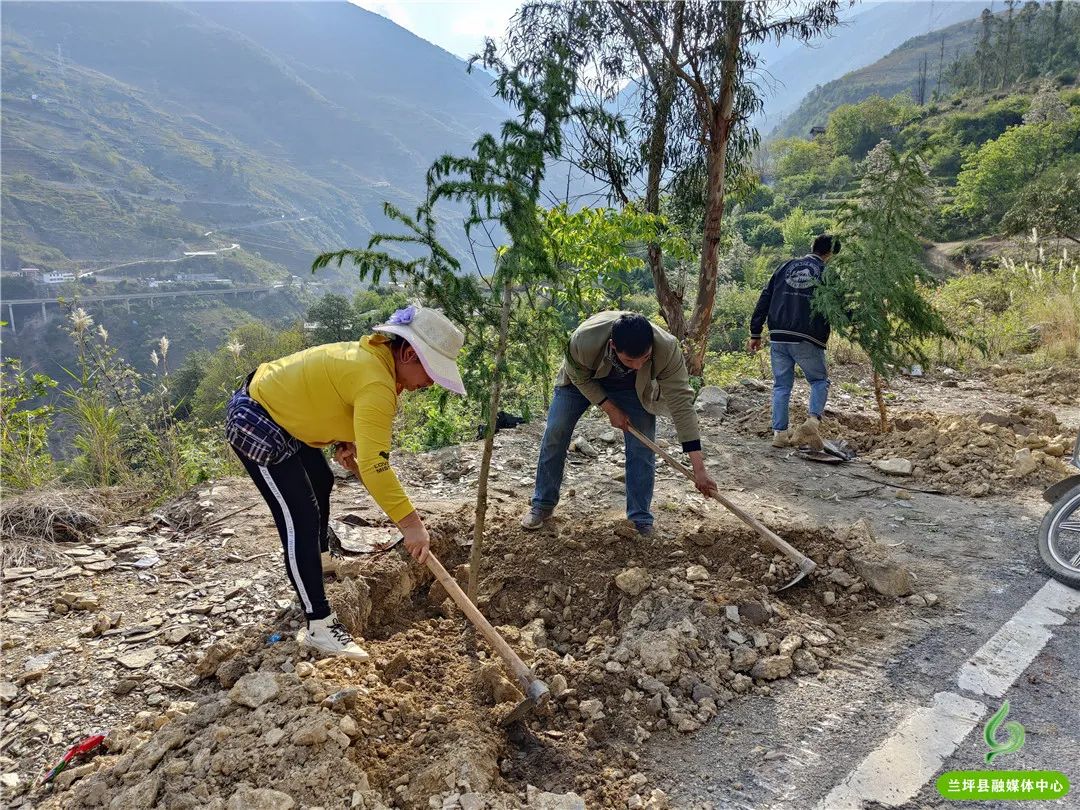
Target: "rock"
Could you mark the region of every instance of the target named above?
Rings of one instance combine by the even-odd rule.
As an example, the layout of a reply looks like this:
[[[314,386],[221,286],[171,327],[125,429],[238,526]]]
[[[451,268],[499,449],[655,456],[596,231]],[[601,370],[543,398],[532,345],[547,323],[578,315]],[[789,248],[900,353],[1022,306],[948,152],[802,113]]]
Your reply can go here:
[[[548,646],[548,638],[543,618],[536,618],[528,623],[520,629],[520,639],[522,644],[535,650],[541,649]]]
[[[5,680],[0,682],[0,700],[4,703],[9,703],[13,702],[17,695],[18,691],[18,687],[10,681]]]
[[[339,727],[344,734],[351,738],[354,738],[359,735],[360,730],[358,725],[354,719],[350,716],[347,715],[342,717],[339,723]]]
[[[211,677],[216,673],[221,663],[235,655],[237,651],[235,647],[227,642],[220,641],[211,645],[195,666],[195,673],[201,678]]]
[[[114,797],[109,804],[109,810],[149,810],[156,805],[162,782],[162,776],[158,774],[152,774],[128,788]]]
[[[291,738],[292,742],[297,745],[310,746],[323,744],[327,740],[328,734],[325,723],[320,719],[316,719],[303,725],[294,732]]]
[[[285,793],[275,790],[263,788],[252,788],[246,785],[241,785],[230,798],[226,806],[226,810],[292,810],[296,805],[292,797]]]
[[[745,672],[750,670],[757,662],[759,657],[757,651],[747,646],[738,646],[732,653],[732,661],[731,668],[736,672]]]
[[[694,685],[692,692],[692,698],[695,703],[699,703],[706,699],[710,699],[715,700],[717,696],[716,690],[704,683],[700,682]]]
[[[1046,455],[1053,457],[1063,457],[1067,449],[1064,443],[1055,441],[1048,444],[1043,448]]]
[[[667,796],[663,791],[658,788],[652,790],[644,805],[645,810],[668,810],[670,804]]]
[[[935,605],[939,602],[939,597],[935,594],[931,592],[926,592],[922,595],[927,605],[931,607]]]
[[[771,616],[771,612],[762,602],[756,601],[749,601],[740,604],[738,607],[739,614],[741,621],[751,626],[759,626],[767,623]]]
[[[15,772],[8,772],[0,775],[0,786],[10,789],[18,787],[20,780],[19,774]]]
[[[571,449],[590,458],[598,458],[599,452],[584,436],[578,436],[573,441],[571,445]]]
[[[847,572],[840,568],[834,568],[829,573],[828,580],[844,588],[848,588],[855,583],[855,579]]]
[[[615,580],[616,587],[621,591],[633,597],[638,595],[644,591],[649,585],[649,577],[646,569],[639,567],[632,567],[625,570],[616,575]]]
[[[233,702],[254,709],[278,695],[279,687],[275,676],[269,672],[256,672],[242,676],[229,691],[228,696]]]
[[[882,595],[894,597],[905,596],[912,593],[914,589],[914,584],[910,573],[905,569],[894,563],[882,561],[876,561],[860,556],[853,556],[852,560],[859,575],[873,590]]]
[[[688,567],[686,573],[687,580],[691,582],[698,582],[707,581],[709,578],[709,574],[707,570],[704,566],[697,564]]]
[[[780,642],[778,651],[781,656],[791,656],[796,650],[802,646],[803,640],[801,636],[797,634],[789,634]]]
[[[300,661],[295,666],[295,674],[301,679],[309,677],[314,674],[315,670],[314,665],[306,661]]]
[[[719,418],[727,413],[729,397],[727,392],[715,386],[704,386],[698,393],[694,406],[695,410],[704,417]]]
[[[759,660],[753,667],[751,671],[751,677],[767,680],[774,680],[791,674],[793,667],[793,659],[787,655],[774,655]]]
[[[583,716],[588,720],[599,720],[604,718],[603,705],[599,699],[590,699],[581,702],[578,707]]]
[[[119,664],[128,669],[142,669],[148,666],[159,658],[163,653],[167,651],[166,647],[154,646],[122,655],[116,659]]]
[[[912,472],[912,464],[909,460],[901,458],[892,458],[871,461],[871,466],[880,471],[889,475],[902,476],[909,476]]]
[[[216,677],[222,688],[230,688],[243,676],[247,673],[248,666],[246,660],[240,657],[227,660],[219,666],[216,673]]]
[[[646,631],[641,634],[636,643],[637,653],[646,672],[652,674],[659,672],[671,671],[674,667],[679,654],[679,632],[672,627],[661,631]]]
[[[600,440],[608,444],[613,444],[620,440],[620,435],[618,431],[614,430],[610,430],[600,434]]]
[[[1033,472],[1037,469],[1038,465],[1036,460],[1029,448],[1024,448],[1014,453],[1014,474],[1018,477],[1023,477]]]
[[[567,679],[560,673],[558,673],[552,677],[549,687],[553,696],[557,698],[567,691],[568,686]]]
[[[792,654],[792,660],[796,670],[800,674],[816,674],[820,671],[820,667],[814,655],[808,650],[804,648],[800,648]]]
[[[771,390],[772,386],[764,381],[750,378],[746,378],[741,380],[740,379],[740,384],[749,389],[763,392]]]
[[[836,596],[835,592],[831,591],[825,591],[822,595],[823,604],[828,606],[834,605],[836,601]]]
[[[527,807],[533,810],[585,810],[585,801],[575,793],[558,794],[543,792],[531,785],[527,785]]]
[[[188,626],[181,625],[170,628],[163,635],[163,640],[170,645],[177,645],[182,643],[188,639],[192,632],[192,627]]]
[[[731,682],[731,688],[735,693],[744,694],[750,689],[753,684],[752,678],[740,673],[734,676]]]

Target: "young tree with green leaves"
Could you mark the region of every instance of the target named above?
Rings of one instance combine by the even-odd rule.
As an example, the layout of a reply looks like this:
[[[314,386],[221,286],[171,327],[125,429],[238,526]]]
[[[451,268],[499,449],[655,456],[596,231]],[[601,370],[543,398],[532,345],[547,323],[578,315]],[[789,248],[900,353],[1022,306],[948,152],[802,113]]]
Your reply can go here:
[[[881,432],[889,429],[882,387],[895,370],[915,359],[926,362],[922,342],[931,337],[952,337],[952,331],[925,295],[925,285],[931,280],[922,262],[923,249],[919,239],[934,205],[934,187],[919,153],[898,154],[888,141],[883,141],[870,152],[863,163],[857,195],[839,209],[837,217],[844,250],[835,258],[812,301],[813,310],[826,318],[834,330],[863,349],[871,362]]]
[[[439,306],[467,335],[460,363],[467,391],[484,404],[487,429],[479,477],[468,592],[475,599],[481,559],[487,504],[487,486],[500,396],[507,369],[507,352],[522,306],[514,290],[561,284],[560,270],[548,251],[538,205],[547,161],[558,157],[562,149],[562,127],[570,112],[576,80],[565,46],[553,49],[538,72],[528,76],[502,62],[489,40],[482,62],[486,68],[495,71],[498,96],[519,109],[518,117],[505,123],[499,137],[486,133],[475,144],[469,156],[443,155],[428,170],[425,198],[413,217],[388,203],[383,207],[388,217],[406,228],[403,234],[375,233],[364,250],[349,249],[321,255],[314,261],[313,270],[348,259],[358,267],[361,279],[378,283],[382,277],[407,280],[424,301]],[[462,202],[467,206],[464,228],[471,245],[486,236],[494,260],[489,270],[476,265],[476,274],[463,273],[458,259],[436,239],[436,206],[443,200]],[[403,258],[380,249],[385,244],[394,244],[422,252],[418,257]],[[508,243],[497,247],[490,237],[496,227],[508,237]],[[494,344],[493,362],[488,358]]]
[[[649,262],[660,309],[670,331],[685,343],[690,374],[701,375],[717,289],[726,197],[733,183],[746,176],[751,156],[760,139],[747,121],[764,103],[754,77],[761,69],[757,45],[790,37],[806,42],[837,24],[838,0],[823,0],[794,7],[786,3],[733,0],[724,3],[647,0],[593,2],[537,0],[526,4],[516,17],[507,38],[509,50],[518,64],[532,70],[550,49],[552,41],[569,41],[584,95],[595,102],[581,107],[576,117],[586,141],[575,160],[589,175],[608,181],[613,196],[625,202],[642,197],[646,213],[659,214],[663,187],[670,181],[700,201],[700,248],[694,302],[688,319],[683,289],[671,278],[658,245],[649,245]],[[636,82],[642,104],[632,126],[604,109],[622,95],[628,82]],[[634,189],[643,173],[646,178],[643,191]]]

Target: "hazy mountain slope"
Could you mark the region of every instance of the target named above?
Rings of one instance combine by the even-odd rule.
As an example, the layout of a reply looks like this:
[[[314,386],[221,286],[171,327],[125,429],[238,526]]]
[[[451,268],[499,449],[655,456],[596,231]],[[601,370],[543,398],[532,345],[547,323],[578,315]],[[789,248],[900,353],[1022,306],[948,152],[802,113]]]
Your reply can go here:
[[[971,19],[925,35],[911,38],[879,60],[814,89],[806,96],[798,107],[772,134],[777,137],[807,134],[811,126],[822,124],[833,109],[842,104],[856,102],[874,94],[889,97],[902,93],[910,93],[914,88],[924,55],[928,62],[928,88],[931,93],[934,88],[940,59],[942,36],[945,40],[945,69],[956,55],[965,53],[974,48],[979,29],[979,20]]]
[[[775,84],[767,96],[765,114],[758,123],[763,132],[771,130],[796,109],[804,97],[818,85],[823,85],[852,71],[874,63],[911,38],[978,17],[986,3],[963,0],[959,2],[938,2],[890,2],[855,6],[847,14],[847,20],[828,37],[808,46],[802,46],[777,59],[769,59],[768,51],[763,52],[770,81]]]

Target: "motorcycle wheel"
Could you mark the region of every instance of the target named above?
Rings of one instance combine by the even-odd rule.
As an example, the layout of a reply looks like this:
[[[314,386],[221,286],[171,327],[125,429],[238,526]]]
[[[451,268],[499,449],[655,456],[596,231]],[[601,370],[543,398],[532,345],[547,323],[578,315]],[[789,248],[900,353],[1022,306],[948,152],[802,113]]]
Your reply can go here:
[[[1075,588],[1080,589],[1080,485],[1072,488],[1055,502],[1042,521],[1039,532],[1039,552],[1044,564],[1054,578]]]

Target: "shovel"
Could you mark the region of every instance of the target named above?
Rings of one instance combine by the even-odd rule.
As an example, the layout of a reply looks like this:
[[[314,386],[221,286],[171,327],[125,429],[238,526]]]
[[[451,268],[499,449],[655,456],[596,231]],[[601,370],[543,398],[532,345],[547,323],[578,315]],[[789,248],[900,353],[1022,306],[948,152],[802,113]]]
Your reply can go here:
[[[501,725],[506,726],[523,719],[538,707],[544,706],[550,697],[549,687],[542,681],[534,677],[531,671],[503,638],[492,626],[472,602],[454,579],[446,570],[434,554],[429,550],[426,561],[428,567],[453,600],[471,622],[481,633],[489,644],[508,665],[518,680],[526,696],[508,715],[501,720]]]
[[[714,492],[711,496],[757,532],[766,543],[786,556],[798,566],[800,573],[778,591],[785,590],[798,583],[816,568],[816,564],[751,515],[743,510],[719,492]],[[670,466],[681,473],[691,481],[695,481],[693,472],[638,431],[632,425],[628,425],[626,431],[664,460]]]

